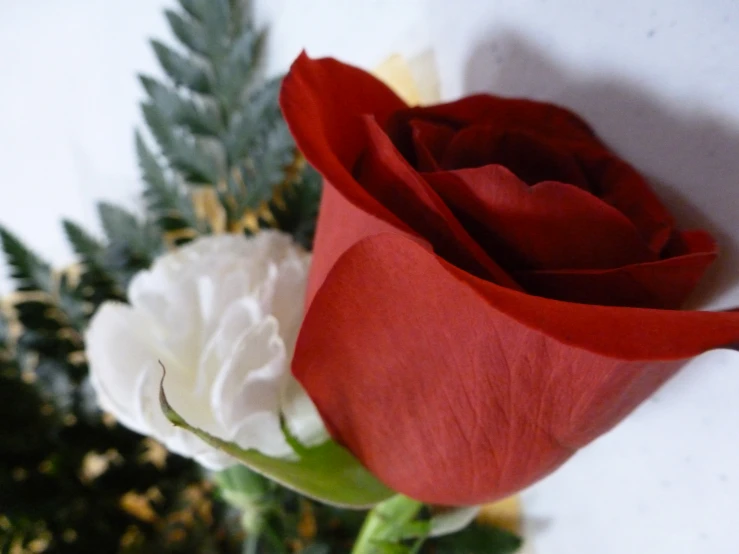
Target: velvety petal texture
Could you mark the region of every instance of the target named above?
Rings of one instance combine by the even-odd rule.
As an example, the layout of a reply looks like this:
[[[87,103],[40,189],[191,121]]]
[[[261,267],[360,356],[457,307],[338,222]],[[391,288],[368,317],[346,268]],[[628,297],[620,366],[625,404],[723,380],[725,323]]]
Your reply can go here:
[[[408,108],[370,75],[332,60],[312,60],[303,55],[295,62],[282,87],[281,106],[299,148],[326,179],[307,294],[307,312],[297,343],[291,370],[314,401],[330,433],[391,488],[425,502],[461,506],[482,503],[514,493],[553,471],[577,450],[610,429],[673,375],[685,361],[709,349],[735,345],[739,339],[739,314],[678,311],[717,253],[714,240],[703,231],[678,231],[670,215],[637,172],[607,149],[576,114],[546,103],[481,95],[438,106]]]
[[[534,297],[476,279],[444,262],[417,243],[388,233],[361,240],[340,258],[314,300],[299,338],[293,370],[315,401],[329,430],[390,487],[428,503],[468,505],[490,501],[513,493],[551,472],[581,447],[615,425],[677,370],[680,362],[711,348],[730,344],[739,337],[739,315],[597,307],[565,303]]]

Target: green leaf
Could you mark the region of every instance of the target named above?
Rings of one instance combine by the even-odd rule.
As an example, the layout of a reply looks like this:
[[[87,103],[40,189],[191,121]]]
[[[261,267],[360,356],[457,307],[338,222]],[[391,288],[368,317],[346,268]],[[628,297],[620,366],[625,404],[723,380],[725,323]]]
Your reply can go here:
[[[63,220],[64,231],[75,252],[82,261],[81,273],[78,285],[68,290],[60,286],[60,296],[63,298],[67,296],[76,297],[92,304],[90,306],[84,305],[83,309],[78,311],[85,315],[85,319],[103,302],[107,300],[123,301],[125,297],[122,287],[123,283],[117,277],[116,272],[106,266],[106,247],[77,224],[68,220]]]
[[[169,47],[157,40],[152,40],[151,43],[158,61],[163,69],[176,85],[184,87],[196,93],[209,93],[212,91],[211,82],[211,78],[206,67],[202,64],[193,59],[188,59]]]
[[[439,554],[512,554],[520,548],[523,540],[509,531],[494,527],[474,523],[460,532],[433,539],[427,542],[432,553]]]
[[[98,206],[98,210],[102,225],[109,241],[106,251],[105,267],[116,273],[118,280],[125,289],[131,277],[137,272],[148,267],[156,256],[163,250],[164,245],[162,239],[161,232],[149,222],[139,222],[134,215],[119,207],[102,201]]]
[[[411,554],[411,547],[391,542],[379,541],[373,544],[373,554]]]
[[[187,12],[189,16],[198,21],[202,20],[203,16],[207,9],[207,0],[177,0],[183,9]]]
[[[144,196],[148,211],[163,231],[181,231],[187,229],[199,229],[199,224],[189,195],[185,192],[180,191],[177,185],[168,180],[158,162],[139,133],[135,136],[137,157],[145,184]]]
[[[207,45],[202,24],[196,19],[192,17],[184,17],[178,13],[172,10],[165,10],[165,15],[174,34],[182,43],[185,46],[191,50],[201,55],[207,53]]]
[[[107,202],[100,202],[98,205],[98,212],[103,229],[109,241],[122,241],[134,245],[139,249],[145,250],[147,247],[139,242],[143,239],[140,235],[140,224],[135,216],[123,208]]]
[[[16,282],[16,288],[20,291],[33,291],[37,290],[52,294],[55,290],[55,282],[51,270],[51,266],[23,244],[20,239],[5,228],[0,227],[0,241],[8,263],[11,269],[11,276]]]
[[[300,551],[300,554],[331,554],[331,549],[329,545],[321,543],[317,543],[308,546],[308,547]]]
[[[300,180],[285,190],[280,201],[274,200],[270,203],[270,210],[277,223],[277,228],[291,234],[295,240],[307,249],[312,250],[318,212],[322,190],[322,178],[312,167],[308,166],[302,172]],[[264,226],[268,226],[267,222],[263,222]]]
[[[205,27],[210,37],[221,37],[220,43],[225,44],[227,43],[225,39],[231,37],[231,8],[228,0],[208,0],[208,8],[202,12]]]
[[[273,458],[254,450],[245,450],[232,443],[222,440],[188,424],[171,406],[167,400],[164,388],[165,375],[163,371],[159,398],[161,407],[166,417],[175,425],[192,432],[208,444],[234,457],[255,471],[310,498],[344,507],[361,509],[385,500],[394,494],[362,466],[348,451],[332,441],[302,450],[297,460],[292,460]]]
[[[84,262],[89,263],[98,263],[104,251],[104,246],[81,227],[73,222],[65,219],[62,223],[65,234],[77,255],[81,257]]]
[[[225,139],[226,150],[229,162],[236,161],[248,155],[250,149],[258,147],[262,138],[274,126],[276,121],[284,124],[278,103],[278,97],[282,79],[271,79],[257,90],[251,93],[244,105],[231,118]]]
[[[156,142],[162,152],[166,155],[172,151],[173,135],[173,131],[168,120],[163,113],[160,112],[155,105],[150,102],[141,103],[141,108],[144,119]]]
[[[229,106],[240,106],[244,101],[246,92],[253,79],[262,43],[262,35],[250,27],[246,27],[227,53],[223,68],[219,68],[218,75],[219,85],[223,90],[222,95]]]
[[[194,135],[215,138],[219,137],[222,131],[218,111],[204,101],[198,103],[185,97],[153,78],[141,74],[139,78],[151,100],[151,104],[170,125],[181,127]]]
[[[176,133],[168,119],[151,102],[141,105],[145,120],[171,167],[179,172],[186,181],[203,184],[212,184],[217,182],[219,174],[215,158],[207,153],[196,139]]]

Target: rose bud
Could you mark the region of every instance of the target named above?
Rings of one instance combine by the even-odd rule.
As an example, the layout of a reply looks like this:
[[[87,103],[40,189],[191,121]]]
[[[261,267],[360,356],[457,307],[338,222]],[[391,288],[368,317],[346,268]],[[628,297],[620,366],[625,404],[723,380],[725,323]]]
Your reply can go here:
[[[331,435],[389,487],[429,504],[475,505],[513,494],[555,470],[578,450],[617,424],[694,356],[739,340],[739,314],[680,311],[680,307],[718,253],[712,237],[703,231],[681,231],[639,173],[605,147],[583,120],[565,109],[546,103],[479,95],[436,106],[409,108],[387,87],[367,73],[331,59],[313,60],[301,55],[282,84],[281,107],[301,151],[325,179],[307,295],[307,308],[291,369],[317,407]]]

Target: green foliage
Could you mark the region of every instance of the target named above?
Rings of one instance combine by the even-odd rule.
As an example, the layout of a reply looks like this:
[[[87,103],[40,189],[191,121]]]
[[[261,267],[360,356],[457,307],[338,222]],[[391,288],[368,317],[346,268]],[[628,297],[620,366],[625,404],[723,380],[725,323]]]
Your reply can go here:
[[[161,232],[166,233],[174,233],[178,238],[174,244],[181,244],[188,241],[200,231],[206,231],[208,227],[207,222],[199,221],[195,213],[191,197],[183,193],[179,187],[165,173],[157,159],[147,146],[141,135],[136,133],[136,149],[143,178],[145,184],[144,199],[149,213]]]
[[[124,285],[125,280],[116,276],[107,263],[107,245],[99,241],[78,225],[68,220],[63,220],[63,226],[67,238],[82,263],[80,281],[76,293],[79,298],[90,305],[90,311],[94,310],[106,300],[125,301]],[[74,294],[70,302],[74,304]],[[75,309],[69,306],[68,310]]]
[[[3,247],[13,255],[16,277],[25,289],[15,297],[14,309],[19,322],[17,341],[10,333],[6,317],[0,316],[0,508],[0,552],[11,552],[35,545],[45,545],[45,553],[125,552],[149,553],[170,552],[239,552],[238,535],[230,526],[226,505],[213,501],[196,463],[171,455],[151,456],[160,446],[104,418],[91,396],[79,327],[84,316],[74,312],[86,304],[78,286],[72,286],[64,275],[57,279],[38,269],[50,267],[9,232],[2,230]],[[98,267],[102,258],[102,245],[69,221],[64,227],[86,263]]]
[[[103,263],[114,279],[125,289],[133,275],[142,270],[148,268],[156,256],[164,250],[164,242],[159,229],[152,222],[145,220],[141,220],[129,212],[117,206],[102,201],[98,206],[98,213],[107,241]]]
[[[102,416],[92,397],[84,351],[84,330],[103,301],[126,301],[126,290],[134,275],[148,267],[165,249],[214,232],[254,232],[247,222],[285,230],[308,248],[312,243],[320,191],[320,177],[301,163],[277,104],[280,80],[264,81],[259,70],[261,35],[252,25],[248,3],[241,0],[179,0],[181,9],[164,12],[180,47],[151,42],[165,78],[139,77],[147,97],[141,107],[153,150],[141,134],[136,134],[136,150],[144,184],[144,214],[136,214],[106,202],[97,205],[103,236],[96,236],[72,221],[63,221],[63,230],[80,263],[58,272],[10,232],[0,227],[0,242],[18,291],[12,301],[17,330],[11,337],[5,317],[0,322],[0,553],[41,545],[51,554],[102,552],[126,554],[240,552],[236,515],[209,490],[197,464],[174,455],[153,456],[157,445]],[[307,553],[348,552],[363,515],[312,503],[273,483],[265,484],[266,531],[249,539],[259,553],[297,552],[304,546]],[[224,218],[220,223],[196,201],[196,194],[209,189]],[[306,531],[306,521],[313,521],[313,533]],[[97,464],[102,471],[89,470]]]
[[[0,228],[0,242],[11,270],[11,276],[16,282],[16,288],[20,291],[40,290],[51,294],[54,287],[52,275],[51,266],[43,261],[34,253],[21,243],[20,239],[4,228]]]
[[[277,102],[281,79],[262,80],[259,65],[262,35],[252,24],[248,2],[223,0],[213,1],[189,0],[179,2],[184,11],[167,10],[166,15],[181,51],[154,40],[153,48],[167,81],[144,75],[139,77],[148,98],[141,105],[148,132],[156,143],[159,154],[152,152],[141,135],[137,135],[137,151],[146,187],[145,195],[151,217],[163,232],[170,233],[182,243],[201,233],[213,230],[213,221],[202,221],[186,205],[192,206],[192,187],[213,187],[225,219],[222,226],[232,232],[257,230],[248,223],[262,216],[261,225],[280,227],[279,221],[288,221],[304,244],[312,241],[311,227],[316,209],[305,209],[305,203],[311,200],[317,205],[317,198],[292,189],[293,200],[282,207],[281,219],[268,216],[277,190],[290,183],[293,189],[301,188],[302,179],[294,171],[297,152]]]
[[[195,59],[186,57],[180,54],[157,40],[152,40],[151,44],[157,58],[161,66],[174,83],[195,92],[202,93],[209,93],[212,89],[212,78],[209,74],[208,68],[206,64],[198,63]]]
[[[159,391],[159,401],[163,412],[170,422],[177,426],[192,432],[206,443],[240,461],[251,469],[301,493],[311,498],[350,508],[364,508],[385,500],[395,494],[359,463],[349,451],[332,441],[309,447],[299,446],[296,440],[288,439],[296,454],[296,460],[289,460],[267,456],[256,450],[239,448],[238,444],[220,439],[199,428],[188,423],[174,410],[167,400],[164,389],[164,374]]]
[[[511,554],[517,551],[522,543],[521,538],[510,532],[499,528],[474,523],[466,528],[456,533],[429,540],[421,552],[429,554]]]
[[[269,206],[276,227],[291,234],[295,240],[307,249],[312,250],[322,189],[322,178],[312,167],[308,166],[300,174],[299,179],[295,185],[286,187],[280,196],[271,200]],[[261,223],[265,226],[270,226],[263,221]]]

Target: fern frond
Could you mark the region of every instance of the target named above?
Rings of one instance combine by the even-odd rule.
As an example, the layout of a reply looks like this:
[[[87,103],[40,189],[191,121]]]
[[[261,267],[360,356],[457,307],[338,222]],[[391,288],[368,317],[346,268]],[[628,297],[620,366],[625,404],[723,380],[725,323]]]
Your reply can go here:
[[[49,294],[53,293],[55,289],[55,284],[50,265],[42,259],[22,242],[18,237],[3,227],[0,227],[0,241],[11,271],[11,276],[15,281],[16,289],[20,291],[42,291]]]

